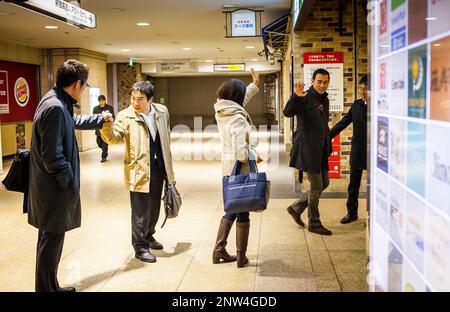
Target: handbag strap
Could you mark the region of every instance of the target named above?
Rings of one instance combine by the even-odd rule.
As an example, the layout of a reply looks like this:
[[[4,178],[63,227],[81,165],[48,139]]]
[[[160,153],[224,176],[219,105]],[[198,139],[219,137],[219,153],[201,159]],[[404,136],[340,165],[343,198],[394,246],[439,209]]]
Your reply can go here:
[[[162,229],[165,224],[167,220],[167,213],[165,217],[165,218],[161,226]]]
[[[248,160],[250,169],[250,173],[256,173],[258,172],[256,162],[254,158],[253,152],[251,152],[248,148]],[[242,163],[238,160],[237,159],[234,165],[231,174],[231,176],[234,176],[239,174],[241,170],[242,166]]]

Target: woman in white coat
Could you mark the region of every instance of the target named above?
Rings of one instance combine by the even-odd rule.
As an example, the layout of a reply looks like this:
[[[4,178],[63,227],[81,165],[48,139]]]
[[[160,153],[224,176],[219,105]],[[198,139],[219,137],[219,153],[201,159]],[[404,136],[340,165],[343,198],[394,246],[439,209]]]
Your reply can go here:
[[[251,120],[249,115],[244,108],[248,102],[259,90],[257,86],[259,79],[258,73],[251,69],[253,82],[246,88],[244,83],[238,79],[230,79],[224,82],[217,90],[217,101],[214,105],[216,119],[221,139],[222,147],[222,176],[230,175],[236,160],[242,162],[241,173],[250,171],[248,163],[249,157],[257,157],[257,162],[261,161],[254,148],[250,143]],[[228,262],[237,260],[237,267],[244,267],[248,262],[246,255],[250,225],[249,212],[233,214],[225,213],[225,215],[221,220],[213,253],[213,264],[220,263],[221,260]],[[236,238],[237,256],[233,256],[229,255],[225,248],[227,243],[227,239],[232,226],[236,218]],[[253,152],[249,156],[249,151]]]

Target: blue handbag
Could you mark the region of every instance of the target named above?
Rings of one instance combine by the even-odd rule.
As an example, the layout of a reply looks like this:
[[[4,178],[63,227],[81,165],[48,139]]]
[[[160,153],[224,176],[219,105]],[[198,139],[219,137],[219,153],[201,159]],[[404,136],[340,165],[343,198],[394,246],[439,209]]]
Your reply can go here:
[[[262,173],[257,172],[257,169],[255,160],[249,160],[250,172],[251,173],[239,174],[242,166],[242,162],[236,161],[231,174],[232,175],[223,177],[223,192],[224,208],[225,212],[231,214],[254,211],[261,211],[266,210],[270,195],[270,183],[267,179],[266,173],[262,172]]]

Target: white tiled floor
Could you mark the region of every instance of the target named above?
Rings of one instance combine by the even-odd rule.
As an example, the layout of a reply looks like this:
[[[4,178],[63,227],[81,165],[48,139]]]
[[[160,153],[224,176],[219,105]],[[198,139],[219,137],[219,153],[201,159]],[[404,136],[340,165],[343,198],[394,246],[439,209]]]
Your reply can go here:
[[[324,237],[310,233],[298,227],[286,212],[286,207],[296,198],[291,192],[291,170],[287,165],[287,152],[280,153],[280,166],[261,166],[260,171],[267,170],[269,177],[273,182],[271,200],[267,212],[252,214],[248,253],[250,266],[238,270],[235,263],[211,264],[211,254],[219,222],[222,215],[220,161],[188,160],[199,147],[192,144],[181,143],[178,136],[174,135],[175,167],[177,186],[183,198],[183,205],[179,217],[169,220],[163,229],[159,228],[163,220],[162,212],[155,237],[164,244],[164,250],[155,252],[158,262],[151,264],[143,263],[135,259],[131,243],[129,193],[124,187],[122,166],[123,146],[110,146],[109,162],[99,163],[101,151],[96,149],[81,153],[81,169],[82,227],[67,233],[59,273],[60,285],[74,285],[80,291],[366,291],[365,210],[366,200],[360,200],[360,221],[347,225],[340,225],[339,220],[345,213],[345,199],[321,199],[320,207],[323,223],[334,231],[332,237]],[[21,215],[21,195],[0,189],[0,291],[34,291],[35,245],[38,231],[27,224],[26,215]],[[227,247],[231,254],[235,252],[235,233],[233,227]],[[203,146],[203,153],[217,149],[217,144],[209,137],[209,146]],[[271,150],[283,150],[275,142]]]

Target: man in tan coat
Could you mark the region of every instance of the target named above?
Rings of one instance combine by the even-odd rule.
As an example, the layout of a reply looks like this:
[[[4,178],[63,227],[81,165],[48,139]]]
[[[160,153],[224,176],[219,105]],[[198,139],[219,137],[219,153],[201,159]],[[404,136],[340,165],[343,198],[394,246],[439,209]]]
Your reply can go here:
[[[132,244],[135,251],[135,257],[144,262],[156,262],[156,258],[148,249],[163,249],[163,245],[154,239],[155,227],[159,217],[161,197],[164,180],[171,184],[175,182],[172,164],[172,157],[170,149],[170,127],[168,110],[164,105],[152,103],[154,91],[153,85],[147,81],[134,83],[131,92],[131,105],[118,113],[115,123],[107,123],[101,131],[102,138],[109,144],[114,144],[125,141],[124,182],[130,191],[130,197],[132,212]]]

